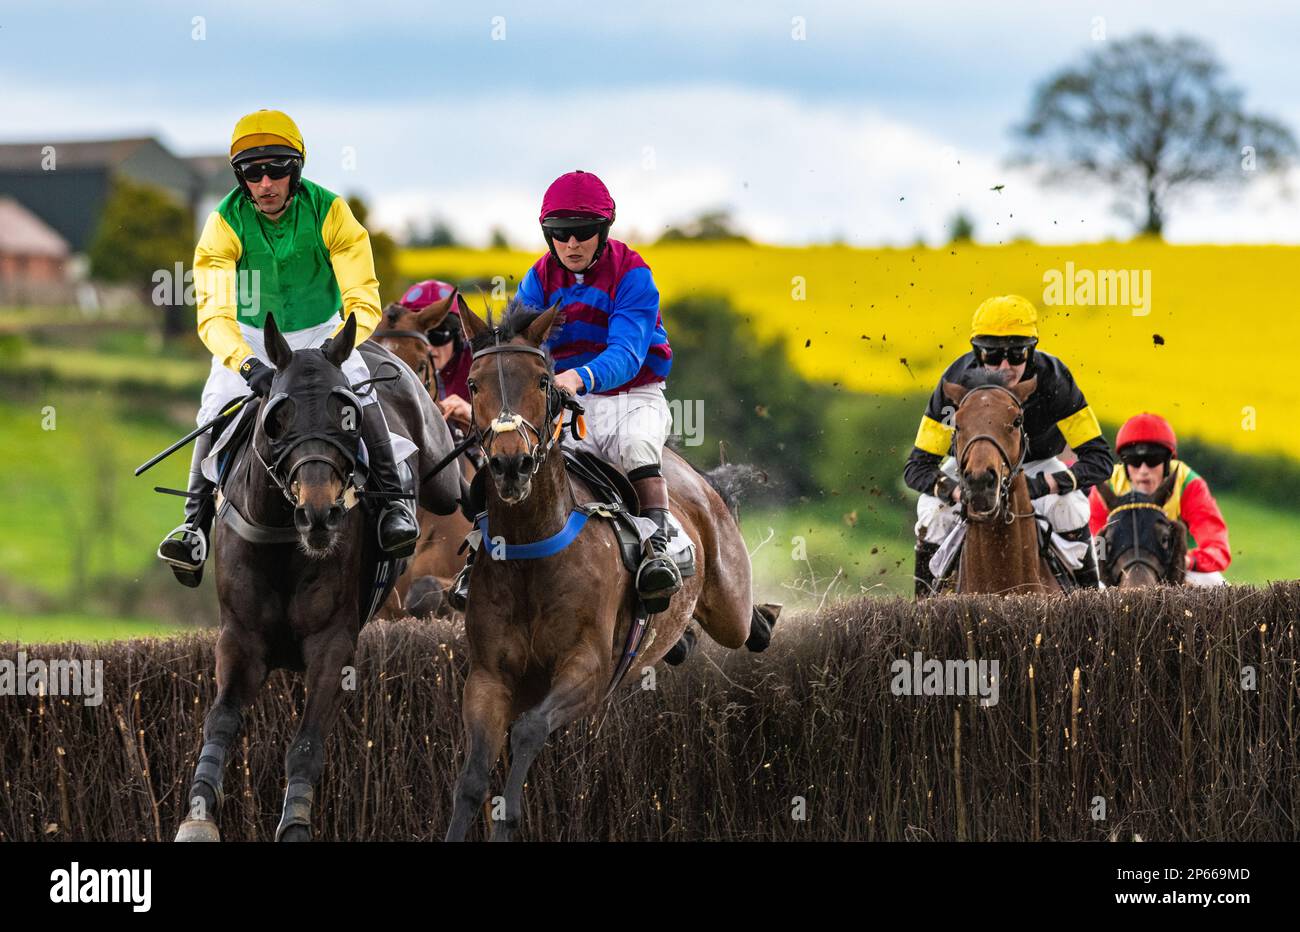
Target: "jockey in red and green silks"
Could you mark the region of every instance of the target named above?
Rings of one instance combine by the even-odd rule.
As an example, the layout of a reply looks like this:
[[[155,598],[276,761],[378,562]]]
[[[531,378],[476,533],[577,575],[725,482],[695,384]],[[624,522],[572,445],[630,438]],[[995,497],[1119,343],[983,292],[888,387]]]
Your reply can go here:
[[[341,197],[302,177],[305,149],[300,131],[290,118],[279,111],[263,110],[243,116],[232,133],[230,155],[237,185],[208,217],[195,252],[194,271],[198,334],[214,357],[196,421],[201,424],[214,419],[231,401],[249,392],[265,397],[274,374],[262,339],[268,313],[293,350],[320,347],[341,330],[347,314],[356,317],[358,345],[371,335],[381,318],[379,292],[368,234]],[[213,440],[210,431],[195,440],[184,523],[165,538],[157,551],[185,585],[199,585],[212,523],[212,476],[202,470]],[[375,393],[362,393],[362,435],[368,452],[370,485],[380,491],[401,491],[387,426]],[[407,506],[395,502],[386,506],[380,520],[380,540],[385,550],[398,555],[413,545],[419,531]],[[354,384],[371,377],[361,354],[354,349],[341,368]]]

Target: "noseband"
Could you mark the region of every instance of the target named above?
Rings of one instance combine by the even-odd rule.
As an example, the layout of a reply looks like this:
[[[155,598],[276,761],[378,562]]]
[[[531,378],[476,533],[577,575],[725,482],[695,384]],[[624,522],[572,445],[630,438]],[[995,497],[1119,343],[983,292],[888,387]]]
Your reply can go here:
[[[500,353],[525,353],[546,360],[546,353],[539,348],[528,345],[498,342],[473,353],[472,361],[492,355],[498,356],[496,368],[502,405],[501,409],[488,425],[486,437],[482,437],[474,419],[471,433],[480,436],[480,444],[486,457],[490,459],[492,455],[492,446],[498,436],[505,433],[518,432],[527,444],[529,432],[534,438],[527,455],[533,459],[532,475],[537,473],[552,446],[559,441],[563,428],[563,415],[565,410],[572,410],[574,414],[571,430],[576,441],[586,433],[582,404],[556,386],[553,375],[548,371],[542,375],[539,387],[547,394],[545,424],[553,424],[553,428],[544,434],[539,428],[520,414],[512,411],[507,393]],[[499,342],[500,336],[497,330],[494,335]]]
[[[982,441],[993,444],[1007,470],[1001,474],[993,509],[987,513],[975,514],[966,509],[966,497],[962,501],[962,511],[973,520],[991,519],[1001,515],[1004,523],[1012,524],[1017,517],[1027,517],[1033,514],[1032,510],[1024,515],[1018,515],[1012,510],[1010,502],[1010,486],[1014,479],[1022,470],[1028,448],[1027,435],[1023,425],[1023,407],[1018,397],[1006,387],[995,385],[982,385],[971,389],[958,406],[957,410],[961,409],[977,391],[996,390],[1008,395],[1019,410],[1016,420],[1020,435],[1020,456],[1014,464],[999,439],[989,434],[979,434],[967,441],[959,452],[958,467],[960,475],[964,479],[970,452],[974,445]]]

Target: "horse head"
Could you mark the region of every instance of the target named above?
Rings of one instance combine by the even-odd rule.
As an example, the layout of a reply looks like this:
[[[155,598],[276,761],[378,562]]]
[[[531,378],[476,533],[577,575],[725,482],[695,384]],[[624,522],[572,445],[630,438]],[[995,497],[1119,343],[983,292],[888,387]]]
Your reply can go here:
[[[458,291],[454,292],[419,311],[410,311],[396,304],[389,305],[385,310],[382,325],[372,336],[375,341],[397,356],[411,368],[427,389],[434,385],[436,368],[429,332],[438,328],[452,310],[459,308],[462,314],[466,306]]]
[[[1151,495],[1133,490],[1121,496],[1115,494],[1106,482],[1095,487],[1109,510],[1108,520],[1100,535],[1102,553],[1099,562],[1103,581],[1109,586],[1132,588],[1157,585],[1163,583],[1181,584],[1185,579],[1186,533],[1182,523],[1170,519],[1162,509],[1171,495],[1177,476],[1169,475]]]
[[[1036,388],[1036,376],[1009,387],[1000,372],[978,371],[963,383],[944,382],[943,387],[944,396],[954,404],[954,448],[957,452],[962,497],[966,518],[977,523],[998,520],[1010,521],[1012,513],[1010,497],[1011,485],[1023,464],[1028,444],[1023,425],[1023,406]]]
[[[261,410],[253,440],[254,448],[273,482],[289,501],[303,552],[317,560],[328,556],[336,548],[349,507],[348,492],[355,492],[354,473],[361,430],[362,407],[341,367],[355,345],[356,321],[352,315],[327,349],[292,350],[269,313],[265,324],[265,343],[270,361],[277,369],[266,401]]]
[[[564,393],[554,383],[554,362],[542,346],[553,328],[561,323],[558,304],[544,311],[514,302],[510,304],[497,325],[482,319],[467,307],[462,309],[462,322],[473,354],[468,381],[473,418],[472,429],[478,433],[491,477],[501,499],[508,504],[518,504],[528,497],[533,476],[540,470],[563,425]]]

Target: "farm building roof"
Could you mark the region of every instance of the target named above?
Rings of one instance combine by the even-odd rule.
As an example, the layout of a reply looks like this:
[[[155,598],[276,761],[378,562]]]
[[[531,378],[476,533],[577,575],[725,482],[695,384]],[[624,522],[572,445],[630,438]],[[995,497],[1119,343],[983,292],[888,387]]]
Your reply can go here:
[[[12,198],[0,196],[0,255],[66,257],[70,251],[68,243],[53,229],[37,216]]]

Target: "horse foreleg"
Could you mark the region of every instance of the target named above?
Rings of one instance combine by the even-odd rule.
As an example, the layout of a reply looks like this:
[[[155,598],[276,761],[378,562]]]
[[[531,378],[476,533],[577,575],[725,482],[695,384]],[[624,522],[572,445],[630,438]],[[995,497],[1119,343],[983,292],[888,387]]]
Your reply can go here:
[[[276,841],[310,841],[311,811],[315,788],[323,771],[325,738],[333,726],[341,706],[343,669],[352,663],[355,651],[354,634],[339,624],[304,639],[303,654],[307,661],[305,677],[307,697],[300,726],[286,754],[286,771],[287,783],[281,819],[275,837]]]
[[[594,707],[605,684],[600,677],[601,665],[596,657],[583,653],[572,656],[556,671],[550,690],[540,703],[519,717],[511,727],[510,766],[504,800],[504,818],[493,822],[492,841],[511,841],[522,818],[522,793],[529,769],[550,734]]]
[[[487,796],[491,771],[500,755],[508,722],[512,699],[509,689],[499,677],[480,668],[472,668],[468,677],[463,696],[463,719],[467,741],[465,763],[454,792],[452,817],[444,840],[463,842],[472,819]]]
[[[242,710],[252,699],[265,680],[267,672],[262,641],[244,643],[230,627],[223,627],[216,646],[216,677],[218,685],[217,697],[205,718],[204,741],[189,794],[189,811],[175,838],[176,842],[219,841],[220,835],[216,819],[223,801],[222,780],[229,754],[242,726]]]

